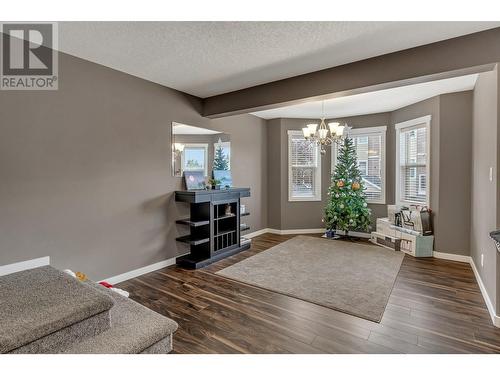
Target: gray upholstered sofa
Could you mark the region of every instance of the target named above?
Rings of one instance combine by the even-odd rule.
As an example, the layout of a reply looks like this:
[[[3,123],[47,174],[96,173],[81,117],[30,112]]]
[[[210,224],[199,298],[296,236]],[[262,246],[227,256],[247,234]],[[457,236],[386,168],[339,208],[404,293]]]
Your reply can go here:
[[[0,277],[0,353],[167,353],[172,350],[173,335],[177,328],[177,323],[129,299],[98,284],[88,281],[82,282],[67,274],[49,266],[45,266]]]

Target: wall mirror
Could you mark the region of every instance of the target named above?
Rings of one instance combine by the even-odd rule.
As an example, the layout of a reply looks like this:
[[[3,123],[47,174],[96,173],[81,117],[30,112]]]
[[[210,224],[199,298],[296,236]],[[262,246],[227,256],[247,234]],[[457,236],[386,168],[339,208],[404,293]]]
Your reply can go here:
[[[229,134],[209,129],[173,122],[171,123],[172,139],[172,175],[176,177],[182,177],[184,171],[197,172],[202,172],[206,178],[212,177],[212,171],[228,171],[231,169],[230,160],[231,151]]]

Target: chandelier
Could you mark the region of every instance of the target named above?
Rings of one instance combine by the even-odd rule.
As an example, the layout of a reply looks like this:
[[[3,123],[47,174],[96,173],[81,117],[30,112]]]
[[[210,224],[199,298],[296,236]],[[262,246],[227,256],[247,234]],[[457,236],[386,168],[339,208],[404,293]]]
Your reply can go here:
[[[324,107],[324,100],[322,103],[322,117],[320,118],[320,122],[319,129],[316,123],[307,124],[306,127],[302,128],[303,135],[306,140],[313,142],[319,145],[321,154],[325,154],[326,152],[325,146],[331,145],[334,142],[339,144],[343,138],[345,126],[340,124],[339,122],[332,122],[328,123],[328,128],[325,122]]]
[[[176,157],[177,157],[184,151],[185,145],[181,143],[174,143],[173,147],[173,151]]]

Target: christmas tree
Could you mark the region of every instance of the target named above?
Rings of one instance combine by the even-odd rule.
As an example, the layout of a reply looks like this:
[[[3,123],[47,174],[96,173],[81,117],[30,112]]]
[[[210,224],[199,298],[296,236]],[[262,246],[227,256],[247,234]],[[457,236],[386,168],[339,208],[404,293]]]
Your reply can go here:
[[[229,170],[229,165],[227,156],[224,153],[223,147],[219,144],[218,144],[216,148],[213,166],[213,170]]]
[[[370,221],[371,211],[367,206],[362,177],[357,165],[356,150],[352,139],[345,138],[340,148],[335,169],[331,179],[331,185],[328,191],[328,202],[325,211],[324,221],[327,229],[332,230],[343,230],[347,236],[348,230],[364,231],[368,230],[370,226]]]

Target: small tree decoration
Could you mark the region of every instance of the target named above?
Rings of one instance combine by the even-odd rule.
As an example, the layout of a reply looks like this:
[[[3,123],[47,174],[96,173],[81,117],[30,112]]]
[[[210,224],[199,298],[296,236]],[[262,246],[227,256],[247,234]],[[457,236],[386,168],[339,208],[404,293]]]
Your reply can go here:
[[[213,170],[229,170],[229,168],[228,157],[224,154],[224,150],[221,144],[219,143],[216,148],[213,166]]]
[[[352,139],[345,138],[340,148],[335,169],[328,192],[328,200],[325,210],[324,222],[328,230],[342,230],[347,235],[349,230],[365,231],[370,228],[370,221],[371,211],[367,206],[362,177],[357,165],[356,150]]]

